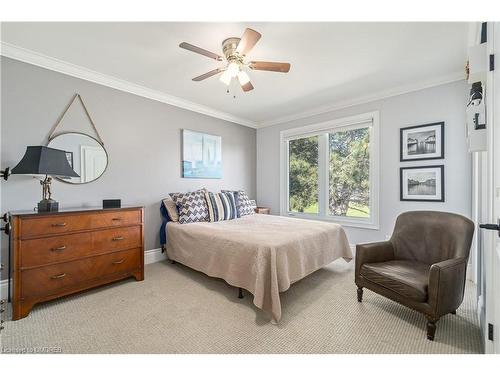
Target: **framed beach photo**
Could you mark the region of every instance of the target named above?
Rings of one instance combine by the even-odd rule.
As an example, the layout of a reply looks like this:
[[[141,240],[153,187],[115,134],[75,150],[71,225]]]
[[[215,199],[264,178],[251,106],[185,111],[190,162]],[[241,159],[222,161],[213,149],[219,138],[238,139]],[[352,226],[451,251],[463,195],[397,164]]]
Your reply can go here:
[[[400,201],[415,201],[438,202],[445,202],[444,165],[439,165],[435,166],[401,167],[400,169]]]
[[[221,136],[202,133],[184,129],[182,132],[182,178],[195,178],[218,179],[222,178],[222,153],[221,148],[222,140]]]
[[[414,161],[419,160],[442,159],[444,158],[444,122],[433,123],[403,128],[400,129],[400,161]]]

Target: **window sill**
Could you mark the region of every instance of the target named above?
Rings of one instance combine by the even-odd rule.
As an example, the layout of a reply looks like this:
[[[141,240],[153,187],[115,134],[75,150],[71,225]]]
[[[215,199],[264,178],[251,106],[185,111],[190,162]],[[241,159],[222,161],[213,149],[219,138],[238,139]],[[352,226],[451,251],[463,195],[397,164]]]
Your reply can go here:
[[[300,218],[304,219],[331,222],[344,226],[364,229],[375,230],[379,230],[380,228],[378,224],[373,223],[359,220],[342,219],[336,218],[338,217],[324,216],[314,215],[298,213],[283,213],[280,215],[293,218]]]

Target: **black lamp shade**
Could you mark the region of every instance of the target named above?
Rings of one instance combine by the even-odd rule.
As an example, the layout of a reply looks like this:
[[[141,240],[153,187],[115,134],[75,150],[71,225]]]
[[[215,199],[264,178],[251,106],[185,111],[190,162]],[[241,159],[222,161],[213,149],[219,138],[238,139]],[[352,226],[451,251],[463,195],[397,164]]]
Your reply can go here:
[[[22,159],[11,171],[12,174],[22,174],[47,175],[63,177],[80,177],[71,167],[67,159],[65,151],[44,146],[28,146]]]

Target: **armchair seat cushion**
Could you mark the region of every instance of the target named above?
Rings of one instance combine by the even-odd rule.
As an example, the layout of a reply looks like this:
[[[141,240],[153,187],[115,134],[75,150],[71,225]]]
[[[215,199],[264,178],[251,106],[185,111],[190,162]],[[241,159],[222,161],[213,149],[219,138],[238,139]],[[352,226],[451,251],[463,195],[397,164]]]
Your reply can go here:
[[[427,301],[428,295],[428,288],[430,265],[412,261],[400,260],[393,260],[391,261],[376,263],[369,263],[363,264],[360,270],[360,276],[371,282],[388,289],[402,296],[418,302],[423,302]]]

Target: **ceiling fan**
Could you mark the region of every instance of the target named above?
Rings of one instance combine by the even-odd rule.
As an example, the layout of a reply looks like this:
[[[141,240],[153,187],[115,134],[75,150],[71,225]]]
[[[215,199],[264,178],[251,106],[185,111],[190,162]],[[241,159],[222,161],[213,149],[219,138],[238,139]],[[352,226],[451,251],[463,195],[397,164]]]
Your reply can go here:
[[[217,74],[222,73],[220,77],[220,81],[229,86],[233,78],[237,78],[244,92],[250,91],[254,88],[247,73],[242,68],[247,67],[253,70],[260,70],[287,73],[290,69],[290,64],[277,62],[255,61],[246,62],[245,57],[250,52],[261,37],[260,33],[247,27],[241,38],[232,37],[225,39],[222,43],[222,49],[224,57],[212,52],[185,42],[182,42],[179,47],[208,57],[217,61],[224,61],[224,58],[227,62],[226,67],[220,67],[192,79],[194,81],[201,81]]]

